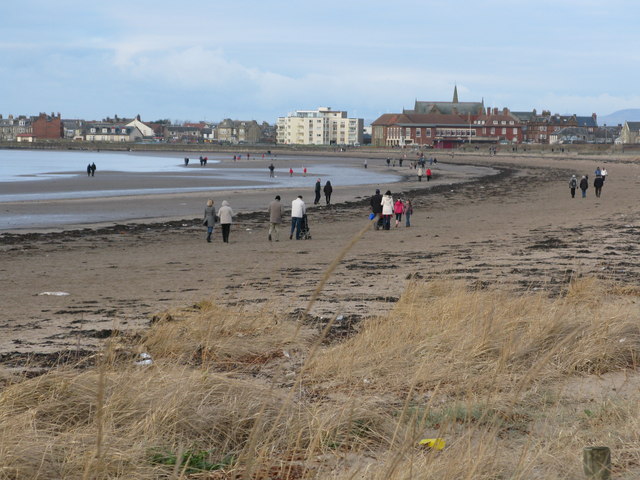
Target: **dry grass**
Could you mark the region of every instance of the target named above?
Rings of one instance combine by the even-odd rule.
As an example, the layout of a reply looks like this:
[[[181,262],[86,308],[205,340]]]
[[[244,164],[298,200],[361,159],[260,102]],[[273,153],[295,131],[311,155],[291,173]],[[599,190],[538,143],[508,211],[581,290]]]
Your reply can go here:
[[[583,446],[601,444],[612,447],[615,478],[628,479],[640,477],[640,382],[637,370],[640,330],[637,291],[585,279],[572,283],[562,297],[550,298],[541,293],[519,295],[495,289],[475,290],[460,282],[411,283],[392,313],[363,322],[359,333],[337,344],[320,347],[319,332],[265,310],[257,314],[230,310],[205,302],[192,309],[170,312],[150,329],[137,348],[153,355],[154,365],[137,366],[106,351],[97,368],[89,370],[58,369],[34,379],[9,381],[0,394],[0,478],[112,478],[391,479],[582,479],[580,460]],[[448,443],[442,452],[418,448],[420,438],[443,437]],[[616,390],[598,382],[617,378]],[[590,387],[578,393],[577,385]]]

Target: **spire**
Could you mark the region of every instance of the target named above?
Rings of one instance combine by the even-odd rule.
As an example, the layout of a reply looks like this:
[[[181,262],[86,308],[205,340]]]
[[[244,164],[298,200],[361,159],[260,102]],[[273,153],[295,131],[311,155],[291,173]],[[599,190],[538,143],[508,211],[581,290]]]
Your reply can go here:
[[[454,86],[453,103],[458,103],[458,98],[457,85]]]

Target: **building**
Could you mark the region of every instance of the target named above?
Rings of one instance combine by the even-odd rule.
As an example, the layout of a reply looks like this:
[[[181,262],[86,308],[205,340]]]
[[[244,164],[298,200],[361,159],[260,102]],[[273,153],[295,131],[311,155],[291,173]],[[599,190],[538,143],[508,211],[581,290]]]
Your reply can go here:
[[[588,134],[593,134],[598,127],[597,122],[597,116],[595,113],[590,116],[565,115],[551,114],[548,110],[539,115],[534,110],[524,118],[523,112],[519,112],[513,113],[522,120],[526,117],[526,129],[524,139],[531,143],[549,144],[551,140],[551,136],[561,130],[570,127],[576,127],[585,128]],[[554,135],[554,139],[558,136]]]
[[[404,146],[413,145],[437,148],[455,148],[467,143],[521,143],[524,136],[524,126],[520,119],[507,109],[485,108],[483,102],[458,102],[457,87],[454,87],[452,102],[428,102],[416,101],[413,110],[403,109],[403,113],[393,114],[384,114],[372,123],[371,142],[373,146]]]
[[[113,143],[122,142],[134,142],[142,139],[143,135],[137,127],[133,127],[122,124],[119,125],[111,123],[87,123],[85,126],[83,131],[85,140],[91,142],[109,142]]]
[[[328,145],[358,145],[362,143],[363,135],[364,120],[360,118],[348,118],[347,111],[334,111],[329,107],[321,107],[316,110],[300,110],[278,118],[276,140],[278,144]]]
[[[413,115],[414,114],[435,114],[473,116],[482,115],[485,111],[484,102],[459,102],[457,88],[455,85],[452,102],[440,101],[415,101],[414,110],[409,110],[403,109],[403,114]]]
[[[142,134],[146,138],[150,139],[155,137],[155,133],[153,128],[147,125],[141,121],[140,114],[135,119],[125,125],[124,126],[137,128]]]
[[[22,115],[17,117],[10,115],[5,119],[0,114],[0,141],[16,141],[18,136],[22,134],[32,134],[31,121],[28,117]]]
[[[627,120],[624,124],[620,133],[620,143],[625,144],[640,144],[640,122],[628,122]]]
[[[32,119],[31,123],[33,136],[39,141],[44,140],[58,140],[64,138],[64,132],[63,123],[61,119],[60,113],[48,115],[41,112],[37,118]]]

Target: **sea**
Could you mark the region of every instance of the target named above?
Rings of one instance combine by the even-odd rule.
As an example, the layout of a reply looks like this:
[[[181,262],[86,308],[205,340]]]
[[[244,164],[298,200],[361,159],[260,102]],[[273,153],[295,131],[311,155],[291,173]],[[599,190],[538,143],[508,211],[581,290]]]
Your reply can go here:
[[[0,203],[36,200],[89,198],[130,195],[163,194],[231,189],[274,188],[293,188],[308,187],[310,179],[301,175],[305,159],[294,155],[258,157],[247,162],[245,155],[238,163],[239,168],[215,168],[222,161],[232,160],[232,154],[207,154],[208,161],[205,170],[200,165],[199,156],[191,157],[187,167],[184,163],[184,156],[86,151],[0,150]],[[204,175],[210,175],[223,182],[224,186],[213,187],[181,186],[158,188],[152,186],[110,190],[92,189],[92,183],[82,182],[81,187],[65,191],[48,186],[37,193],[23,193],[6,187],[8,183],[33,181],[44,182],[65,178],[86,177],[86,166],[93,163],[97,166],[96,176],[106,172],[113,172],[143,174],[162,173],[165,179],[175,172],[175,178],[184,179],[186,173],[192,173],[200,178]],[[314,164],[312,176],[331,181],[334,186],[391,183],[399,181],[401,176],[376,172],[372,169],[341,164],[341,158],[332,157],[322,164]],[[272,162],[276,165],[275,176],[269,179],[267,165]],[[294,177],[289,177],[289,168],[294,168]],[[245,166],[254,163],[256,168]]]
[[[353,159],[332,157],[320,162],[318,157],[313,157],[313,165],[308,165],[309,175],[304,177],[305,156],[292,155],[256,157],[248,161],[245,157],[233,164],[233,154],[206,154],[208,158],[206,167],[200,166],[199,153],[192,157],[187,167],[181,154],[153,154],[138,152],[56,151],[0,149],[0,232],[67,228],[90,223],[118,222],[165,217],[189,218],[200,213],[200,205],[195,206],[186,201],[174,201],[175,194],[199,192],[207,192],[207,199],[215,192],[258,189],[277,189],[280,193],[288,189],[301,189],[312,192],[316,178],[321,178],[323,186],[328,179],[335,186],[366,185],[387,185],[401,180],[401,175],[364,167]],[[107,202],[101,203],[100,198],[113,197],[127,198],[146,195],[140,201],[128,202],[125,209],[115,209]],[[241,210],[263,208],[263,205],[253,205],[236,196],[235,205]],[[96,179],[87,179],[87,164],[96,163]],[[116,181],[100,182],[106,177],[105,172],[117,173]],[[270,179],[268,165],[273,162],[276,167],[275,176]],[[47,208],[42,202],[63,201],[54,208]],[[94,199],[86,203],[74,201],[79,199]],[[294,176],[289,175],[289,168],[294,168]]]

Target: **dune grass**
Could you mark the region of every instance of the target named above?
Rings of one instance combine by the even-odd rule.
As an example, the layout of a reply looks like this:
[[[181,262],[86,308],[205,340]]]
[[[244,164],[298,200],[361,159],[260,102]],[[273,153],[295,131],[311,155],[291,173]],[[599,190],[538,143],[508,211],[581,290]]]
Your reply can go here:
[[[402,479],[567,479],[582,478],[580,459],[583,446],[603,444],[612,448],[615,479],[640,477],[640,382],[637,368],[640,351],[640,329],[637,291],[588,278],[571,283],[563,295],[551,298],[542,292],[517,295],[500,289],[473,289],[461,282],[410,283],[392,312],[363,322],[358,332],[337,344],[321,345],[322,333],[291,318],[281,318],[266,310],[256,313],[225,309],[209,302],[180,311],[167,312],[130,350],[150,353],[154,363],[142,366],[108,346],[94,369],[58,368],[34,379],[8,379],[0,395],[0,478],[101,478]],[[430,450],[417,445],[421,438],[442,438],[447,442],[444,450]],[[617,378],[616,390],[599,382]]]

